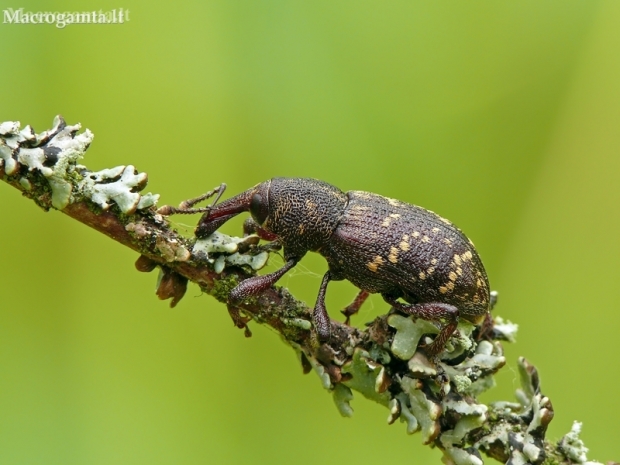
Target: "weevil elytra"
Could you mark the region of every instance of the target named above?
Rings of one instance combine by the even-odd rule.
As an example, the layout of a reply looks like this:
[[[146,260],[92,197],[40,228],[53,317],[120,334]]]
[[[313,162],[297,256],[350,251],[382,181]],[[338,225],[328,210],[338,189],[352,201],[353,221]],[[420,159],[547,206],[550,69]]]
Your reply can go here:
[[[433,342],[424,349],[430,355],[436,355],[442,351],[447,341],[456,329],[459,317],[477,324],[482,322],[490,309],[491,300],[487,275],[472,242],[451,222],[424,208],[369,192],[357,191],[343,192],[336,187],[317,179],[277,177],[259,184],[216,205],[225,188],[224,184],[208,194],[186,202],[178,209],[167,207],[163,214],[204,212],[194,232],[198,238],[207,237],[228,220],[242,212],[250,211],[252,219],[245,222],[244,229],[256,232],[262,239],[279,242],[283,246],[285,265],[273,273],[246,279],[230,292],[229,300],[234,303],[259,294],[271,286],[299,262],[308,251],[318,252],[326,259],[329,267],[322,280],[313,313],[314,324],[320,339],[324,341],[330,338],[330,322],[325,305],[325,294],[328,283],[333,280],[348,280],[360,289],[358,296],[343,312],[348,318],[356,312],[370,293],[380,293],[384,300],[400,312],[433,321],[446,320],[445,324]],[[217,198],[211,207],[192,208],[197,202],[215,194]]]

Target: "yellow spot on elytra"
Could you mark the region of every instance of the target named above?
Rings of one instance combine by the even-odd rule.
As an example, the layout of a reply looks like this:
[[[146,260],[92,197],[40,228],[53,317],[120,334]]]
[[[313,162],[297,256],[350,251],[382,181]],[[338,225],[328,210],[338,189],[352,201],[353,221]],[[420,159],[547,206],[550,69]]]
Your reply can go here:
[[[427,269],[427,274],[430,275],[435,271],[435,267],[432,267],[432,266]]]
[[[451,281],[446,283],[446,287],[450,290],[453,290],[454,288],[454,283]]]
[[[402,240],[404,241],[408,241],[409,240],[409,236],[406,234],[402,236]]]
[[[397,248],[393,247],[391,247],[390,253],[388,257],[388,260],[392,263],[397,263],[398,261],[398,255],[399,251]]]
[[[428,236],[424,235],[422,238],[422,242],[425,242],[426,243],[430,241],[430,238]]]
[[[419,278],[422,280],[425,280],[426,278],[426,274],[424,272],[420,272],[419,274]]]
[[[451,247],[452,245],[452,241],[450,239],[446,238],[444,238],[443,241],[445,244]]]
[[[481,287],[482,285],[482,281],[481,279],[477,279],[476,284],[477,287]]]
[[[393,213],[389,215],[391,218],[395,218],[396,219],[401,217],[401,215],[396,213]]]
[[[471,251],[468,250],[468,251],[461,255],[461,259],[464,261],[470,260],[472,258],[472,254]]]
[[[435,227],[430,230],[434,233],[436,233],[440,231],[439,228]]]
[[[414,231],[412,234],[413,237],[416,238],[420,236],[420,233],[418,231]]]
[[[453,258],[454,262],[458,265],[460,266],[462,264],[461,257],[457,254],[455,254]]]
[[[371,271],[376,272],[379,266],[383,264],[385,262],[384,261],[381,256],[377,255],[373,260],[372,262],[368,262],[366,265]]]
[[[439,289],[440,293],[444,294],[448,292],[448,288],[444,286],[440,286]]]
[[[478,303],[480,300],[479,296],[478,295],[474,295],[473,300],[474,303]]]
[[[409,243],[403,240],[399,245],[399,246],[401,250],[406,252],[407,251],[410,249]]]
[[[448,276],[451,281],[456,281],[457,277],[456,273],[455,273],[451,271]]]
[[[431,260],[431,264],[434,265],[438,264],[437,263],[437,259],[435,258],[434,258]]]
[[[458,267],[456,271],[456,273],[460,276],[462,276],[462,268],[460,267]]]
[[[393,206],[399,206],[399,204],[400,204],[398,200],[392,198],[388,198],[388,203]]]
[[[384,227],[389,227],[391,219],[390,217],[386,217],[383,221],[381,225]]]

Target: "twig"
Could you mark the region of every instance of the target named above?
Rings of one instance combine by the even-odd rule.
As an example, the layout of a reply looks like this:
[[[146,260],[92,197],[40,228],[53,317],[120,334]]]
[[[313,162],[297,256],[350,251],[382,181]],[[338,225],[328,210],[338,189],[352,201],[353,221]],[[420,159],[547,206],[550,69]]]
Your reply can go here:
[[[393,312],[377,317],[364,331],[332,320],[330,343],[320,344],[311,322],[311,310],[291,296],[287,289],[275,287],[237,306],[228,305],[228,292],[242,280],[253,275],[268,259],[268,249],[258,245],[257,237],[233,238],[217,233],[202,242],[184,237],[171,228],[166,218],[155,209],[159,195],[140,193],[147,183],[147,174],[137,172],[130,164],[93,173],[78,163],[94,137],[89,130],[79,133],[80,125],[68,126],[61,117],[56,117],[52,129],[36,135],[30,126],[21,129],[18,122],[0,123],[0,177],[44,209],[55,208],[139,253],[136,268],[141,272],[161,268],[157,294],[160,299],[171,299],[172,307],[184,296],[188,280],[198,284],[202,290],[227,304],[234,323],[249,335],[249,320],[271,326],[297,352],[305,372],[316,371],[326,389],[330,390],[341,415],[352,415],[350,404],[354,391],[389,408],[388,422],[403,421],[409,434],[420,431],[423,443],[442,449],[446,464],[482,464],[481,452],[506,464],[587,463],[585,447],[578,437],[581,425],[577,423],[557,444],[545,439],[546,428],[553,417],[552,403],[542,394],[536,369],[523,358],[519,359],[522,388],[517,391],[517,402],[499,402],[489,405],[478,403],[477,396],[494,384],[493,376],[505,363],[501,341],[513,341],[518,327],[497,317],[485,331],[463,322],[438,360],[428,360],[417,344],[429,342],[429,336],[438,332],[437,326],[422,320],[416,321]]]

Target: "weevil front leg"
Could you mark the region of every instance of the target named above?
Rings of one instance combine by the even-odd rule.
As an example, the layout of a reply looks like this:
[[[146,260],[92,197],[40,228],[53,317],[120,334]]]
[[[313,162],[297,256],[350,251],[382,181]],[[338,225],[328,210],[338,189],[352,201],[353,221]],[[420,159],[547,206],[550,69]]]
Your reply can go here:
[[[236,303],[244,300],[249,297],[259,295],[274,284],[288,271],[298,263],[299,259],[295,258],[290,258],[282,268],[272,273],[264,275],[252,277],[244,280],[231,291],[229,295],[229,299],[231,303]]]
[[[443,303],[431,303],[409,304],[402,303],[392,296],[383,293],[384,300],[398,310],[402,312],[424,320],[437,321],[444,319],[448,321],[435,338],[433,342],[424,349],[429,356],[435,356],[442,352],[448,340],[456,330],[459,319],[459,310],[455,306]]]

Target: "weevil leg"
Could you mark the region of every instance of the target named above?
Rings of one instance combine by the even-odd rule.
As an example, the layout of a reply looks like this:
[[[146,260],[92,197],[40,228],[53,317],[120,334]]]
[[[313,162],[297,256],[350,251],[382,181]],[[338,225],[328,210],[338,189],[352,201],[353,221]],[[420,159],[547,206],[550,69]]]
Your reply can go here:
[[[269,288],[283,276],[283,275],[297,264],[299,260],[294,258],[288,260],[286,264],[280,269],[270,274],[252,277],[244,280],[230,292],[229,297],[230,302],[235,303],[246,299],[249,297],[258,295]]]
[[[253,218],[249,217],[244,221],[243,226],[244,237],[245,236],[253,234],[257,234],[261,239],[268,241],[272,241],[277,240],[278,236],[262,228]]]
[[[243,229],[244,237],[255,234],[261,239],[269,242],[270,243],[259,245],[254,248],[254,253],[259,253],[265,251],[269,252],[281,250],[282,246],[278,240],[278,236],[262,228],[254,219],[250,217],[245,220],[243,224]]]
[[[483,321],[477,330],[477,334],[476,341],[485,340],[493,340],[493,336],[494,322],[491,313],[487,312]]]
[[[221,185],[216,187],[212,190],[198,197],[186,200],[180,203],[179,207],[174,207],[169,205],[165,205],[159,208],[157,212],[163,215],[168,216],[175,214],[186,214],[203,213],[209,211],[219,200],[226,189],[226,184],[222,183]],[[213,202],[208,207],[193,208],[195,204],[212,197],[212,196],[217,194],[217,195]]]
[[[431,344],[425,348],[425,352],[430,356],[437,356],[444,348],[446,343],[455,331],[457,327],[459,319],[459,310],[455,306],[443,303],[431,303],[409,304],[402,303],[392,296],[384,294],[382,296],[385,301],[401,312],[412,315],[417,318],[421,318],[425,320],[436,321],[444,319],[448,322],[444,326]]]
[[[322,280],[313,313],[313,318],[315,327],[320,341],[327,341],[330,337],[330,321],[325,304],[325,296],[327,285],[332,279],[332,275],[330,271],[327,271]]]
[[[350,324],[350,317],[356,314],[359,310],[368,297],[370,292],[363,290],[361,290],[356,297],[353,302],[340,312],[346,316],[345,324],[348,325]]]

